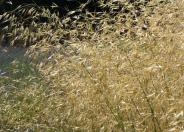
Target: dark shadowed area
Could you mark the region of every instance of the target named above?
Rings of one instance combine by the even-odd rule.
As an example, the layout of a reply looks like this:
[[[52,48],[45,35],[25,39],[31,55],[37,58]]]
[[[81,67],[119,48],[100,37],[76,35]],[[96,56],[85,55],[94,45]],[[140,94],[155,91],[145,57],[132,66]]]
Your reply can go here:
[[[0,76],[7,76],[12,73],[8,73],[10,72],[4,69],[9,66],[14,62],[12,61],[19,60],[26,60],[26,57],[24,55],[26,51],[26,49],[25,48],[15,47],[0,47]]]

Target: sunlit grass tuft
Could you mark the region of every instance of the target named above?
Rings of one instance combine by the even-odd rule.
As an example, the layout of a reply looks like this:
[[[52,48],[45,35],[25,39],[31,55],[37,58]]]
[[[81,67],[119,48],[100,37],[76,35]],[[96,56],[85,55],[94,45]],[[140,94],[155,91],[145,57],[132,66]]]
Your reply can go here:
[[[183,81],[184,67],[183,58],[184,60],[183,43],[184,43],[183,34],[184,29],[183,25],[184,15],[183,13],[184,5],[182,1],[177,0],[175,2],[155,7],[154,14],[149,14],[149,10],[138,18],[139,22],[137,26],[133,27],[121,23],[122,14],[121,13],[116,16],[117,21],[112,25],[104,22],[103,27],[103,32],[99,33],[94,33],[89,29],[87,33],[92,34],[89,39],[80,40],[76,36],[66,41],[65,45],[51,44],[51,39],[45,36],[41,41],[29,48],[28,54],[32,57],[32,61],[33,65],[21,65],[16,64],[13,68],[18,70],[22,69],[10,82],[11,85],[5,85],[4,80],[0,78],[1,88],[1,106],[0,129],[4,130],[21,131],[102,131],[123,131],[127,132],[144,131],[152,131],[157,132],[168,131],[172,132],[184,130],[184,85]],[[141,29],[144,23],[144,16],[149,23],[148,30]],[[53,30],[51,37],[57,37],[59,32],[63,29]],[[126,35],[119,34],[125,27],[129,29]],[[10,86],[14,87],[12,91],[5,91]],[[24,75],[18,79],[17,75]],[[31,75],[32,81],[27,79]],[[80,30],[71,31],[72,33]],[[6,79],[7,83],[10,80]],[[47,29],[41,31],[45,32]],[[33,69],[28,67],[34,67]]]

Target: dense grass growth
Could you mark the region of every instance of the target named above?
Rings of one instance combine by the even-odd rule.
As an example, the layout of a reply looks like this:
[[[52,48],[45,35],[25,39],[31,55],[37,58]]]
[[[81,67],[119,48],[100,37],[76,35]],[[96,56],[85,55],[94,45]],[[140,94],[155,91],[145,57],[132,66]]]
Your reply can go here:
[[[37,23],[31,20],[31,25],[26,26],[21,22],[27,20],[20,20],[10,14],[12,21],[11,26],[4,30],[10,37],[11,44],[16,46],[29,45],[25,54],[32,61],[14,61],[3,68],[10,71],[9,75],[0,77],[0,129],[3,131],[86,131],[99,131],[103,132],[107,131],[140,132],[158,132],[167,131],[172,132],[184,130],[184,76],[184,22],[184,1],[178,0],[166,4],[162,2],[159,5],[157,0],[153,0],[146,6],[141,6],[142,12],[134,20],[134,14],[131,12],[136,10],[135,4],[128,4],[127,8],[130,12],[122,12],[111,14],[105,12],[101,13],[88,12],[70,17],[64,17],[61,21],[57,14],[51,14],[48,10],[42,9],[41,13],[31,8],[30,10],[35,11],[34,16],[46,16],[49,22],[43,23]]]

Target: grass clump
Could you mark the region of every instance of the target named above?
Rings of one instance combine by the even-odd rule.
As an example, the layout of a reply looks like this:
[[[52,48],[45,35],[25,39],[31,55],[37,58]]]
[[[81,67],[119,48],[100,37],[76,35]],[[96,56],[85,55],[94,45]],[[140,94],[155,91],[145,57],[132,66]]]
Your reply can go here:
[[[28,53],[32,59],[32,63],[38,74],[33,74],[32,68],[16,67],[26,73],[23,80],[17,77],[12,77],[12,81],[6,78],[6,82],[10,81],[13,88],[11,92],[6,90],[9,86],[5,84],[5,78],[0,78],[1,87],[1,109],[0,128],[5,131],[11,130],[14,131],[109,131],[152,131],[156,132],[167,131],[183,131],[184,127],[183,103],[183,75],[184,71],[183,62],[183,30],[183,21],[184,17],[182,13],[184,8],[180,1],[176,0],[175,2],[166,4],[161,4],[155,7],[153,11],[151,7],[145,7],[144,13],[137,17],[138,21],[136,25],[132,26],[133,19],[127,19],[127,22],[122,23],[125,14],[121,12],[113,18],[115,22],[109,24],[110,19],[109,15],[104,13],[100,20],[102,24],[100,28],[102,32],[96,32],[90,29],[90,18],[98,19],[97,14],[89,13],[90,17],[86,16],[86,22],[76,21],[81,24],[73,28],[50,28],[52,23],[45,24],[40,30],[41,35],[47,34],[39,41],[34,45],[28,48]],[[70,32],[70,39],[64,39],[63,45],[60,45],[59,36],[64,32]],[[26,80],[26,76],[33,76],[33,81]],[[85,35],[90,37],[80,39],[78,35]],[[126,34],[120,32],[124,29],[128,29]],[[152,6],[158,3],[156,1],[151,1]],[[126,14],[126,18],[131,18],[131,14]],[[66,18],[62,21],[67,21],[72,18]],[[147,29],[143,29],[148,22]],[[64,23],[58,20],[59,25]],[[14,82],[19,83],[20,85],[15,84]]]

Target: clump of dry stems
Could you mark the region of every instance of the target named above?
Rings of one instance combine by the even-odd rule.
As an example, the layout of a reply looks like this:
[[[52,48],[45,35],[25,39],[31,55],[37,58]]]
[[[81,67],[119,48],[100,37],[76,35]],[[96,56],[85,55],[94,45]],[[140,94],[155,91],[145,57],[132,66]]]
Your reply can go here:
[[[0,112],[0,129],[3,131],[66,131],[102,131],[100,132],[110,131],[137,132],[150,131],[158,132],[167,131],[172,132],[184,130],[184,80],[184,65],[183,61],[184,57],[184,16],[183,12],[184,6],[184,1],[177,0],[167,4],[161,4],[154,7],[154,10],[150,7],[145,8],[144,13],[137,18],[137,24],[133,27],[131,18],[127,23],[122,23],[125,14],[118,13],[112,20],[116,21],[112,24],[108,24],[109,18],[107,14],[103,16],[100,33],[96,33],[90,29],[90,20],[85,20],[85,24],[81,22],[75,29],[66,30],[62,27],[64,22],[57,21],[57,15],[53,15],[50,23],[36,27],[37,32],[32,32],[30,28],[23,31],[33,33],[41,41],[34,41],[38,43],[27,50],[31,53],[34,51],[32,64],[17,66],[19,62],[15,62],[11,64],[12,69],[17,75],[4,78],[0,77]],[[70,33],[68,40],[64,39],[64,46],[59,44],[61,35],[67,36],[66,32]],[[27,74],[22,77],[17,73],[25,72],[19,69],[28,69]],[[51,23],[58,22],[53,30]],[[158,3],[156,1],[151,1],[152,6]],[[78,35],[85,36],[85,39],[80,39]],[[63,20],[67,23],[69,18]],[[130,18],[128,13],[126,18]],[[84,29],[85,26],[86,31],[79,29]],[[124,34],[126,28],[128,31]]]

